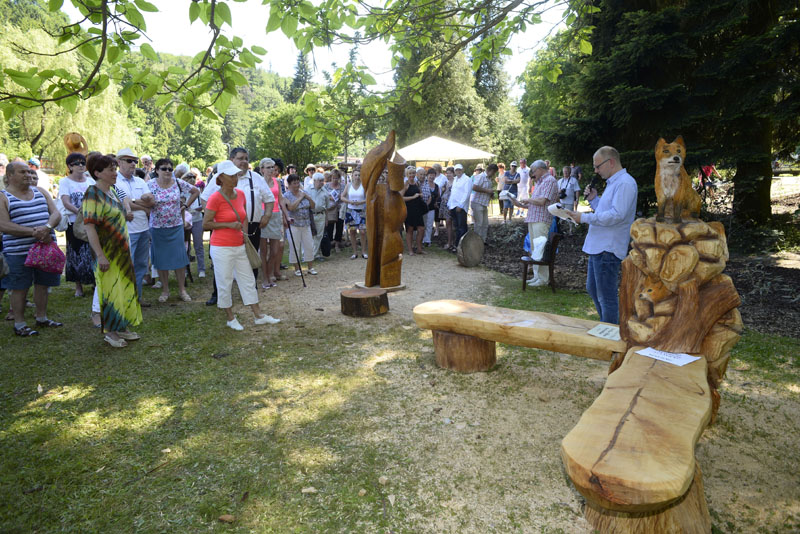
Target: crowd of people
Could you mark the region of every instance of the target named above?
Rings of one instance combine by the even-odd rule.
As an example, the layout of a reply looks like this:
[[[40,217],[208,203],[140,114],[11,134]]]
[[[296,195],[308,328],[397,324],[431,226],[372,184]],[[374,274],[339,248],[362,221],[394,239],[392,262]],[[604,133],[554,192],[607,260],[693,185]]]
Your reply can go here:
[[[207,276],[203,232],[210,231],[210,258],[213,264],[213,293],[206,303],[224,310],[227,326],[237,331],[244,328],[233,312],[232,289],[235,280],[244,304],[252,309],[255,324],[273,324],[281,321],[261,311],[259,293],[288,280],[282,260],[286,246],[295,276],[318,275],[316,264],[349,246],[352,260],[367,259],[366,194],[358,166],[327,169],[309,163],[301,176],[293,163],[285,166],[280,158],[262,158],[254,168],[246,148],[233,148],[228,159],[202,172],[185,164],[175,165],[170,158],[153,159],[125,147],[115,154],[71,153],[66,158],[67,175],[58,181],[56,200],[51,197],[52,184],[42,184],[38,160],[9,162],[0,154],[0,182],[4,187],[0,200],[0,228],[4,257],[10,273],[0,280],[0,298],[9,289],[15,335],[35,336],[41,328],[62,326],[47,317],[48,288],[59,285],[62,275],[25,262],[34,243],[54,243],[56,229],[66,231],[66,281],[75,283],[75,297],[82,297],[87,287],[94,285],[92,319],[109,345],[120,348],[140,336],[129,329],[142,321],[142,307],[152,306],[142,297],[144,284],[161,290],[158,303],[170,300],[169,271],[175,272],[178,299],[191,302],[185,281],[192,261],[196,261],[198,278]],[[595,212],[579,214],[576,210],[583,173],[578,165],[565,166],[559,179],[549,161],[538,159],[528,166],[525,158],[512,162],[506,171],[504,163],[478,164],[468,174],[462,164],[426,168],[409,166],[401,195],[406,204],[405,237],[406,255],[423,254],[440,232],[446,232],[445,248],[454,253],[472,218],[474,231],[486,242],[491,201],[496,194],[503,224],[524,213],[531,241],[558,228],[547,207],[557,202],[591,227],[584,249],[590,256],[587,286],[603,321],[617,322],[611,295],[621,260],[627,252],[627,233],[635,211],[636,185],[619,163],[619,155],[612,147],[602,147],[595,156],[595,172],[610,182],[602,198],[589,186],[583,191]],[[35,327],[27,326],[24,315],[30,285],[34,285]],[[528,282],[535,286],[549,283],[544,269]]]

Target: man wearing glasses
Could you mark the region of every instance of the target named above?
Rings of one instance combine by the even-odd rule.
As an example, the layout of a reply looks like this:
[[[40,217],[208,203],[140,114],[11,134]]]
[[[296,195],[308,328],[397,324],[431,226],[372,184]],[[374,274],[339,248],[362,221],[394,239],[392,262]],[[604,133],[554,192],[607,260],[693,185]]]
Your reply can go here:
[[[135,172],[139,159],[130,148],[123,148],[116,154],[118,165],[116,187],[124,192],[129,200],[133,214],[133,219],[127,223],[130,242],[131,253],[138,296],[142,306],[148,305],[141,301],[142,291],[142,280],[148,269],[151,240],[148,217],[149,210],[154,204],[154,198],[144,180],[135,175]]]
[[[609,146],[603,146],[593,155],[593,170],[608,183],[602,196],[597,196],[597,190],[588,185],[583,193],[595,213],[584,213],[566,210],[575,221],[590,224],[583,250],[589,257],[586,288],[593,300],[602,322],[619,324],[618,303],[619,277],[621,262],[627,254],[630,238],[630,229],[635,217],[638,192],[636,181],[621,165],[618,150]]]

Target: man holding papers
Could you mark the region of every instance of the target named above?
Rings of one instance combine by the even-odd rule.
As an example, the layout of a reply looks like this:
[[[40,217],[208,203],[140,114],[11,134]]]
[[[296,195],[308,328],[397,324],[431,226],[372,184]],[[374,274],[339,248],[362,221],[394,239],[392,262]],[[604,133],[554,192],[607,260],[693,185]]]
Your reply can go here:
[[[620,264],[627,254],[630,238],[630,228],[635,218],[638,190],[636,182],[621,165],[618,151],[611,146],[603,146],[593,155],[593,167],[595,172],[607,182],[604,194],[599,198],[596,190],[589,185],[583,193],[595,213],[583,213],[569,210],[565,211],[577,222],[589,223],[589,228],[583,249],[589,256],[586,288],[593,300],[602,322],[619,324],[618,300]]]

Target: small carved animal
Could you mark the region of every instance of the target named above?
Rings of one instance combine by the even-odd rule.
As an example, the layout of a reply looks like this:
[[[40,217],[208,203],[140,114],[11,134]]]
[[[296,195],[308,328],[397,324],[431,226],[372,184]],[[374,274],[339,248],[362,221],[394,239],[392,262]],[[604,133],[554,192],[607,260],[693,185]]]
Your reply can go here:
[[[671,296],[672,292],[667,288],[659,278],[652,276],[648,276],[644,283],[642,290],[639,295],[639,299],[646,300],[653,304],[657,304],[662,301]]]
[[[655,186],[657,198],[658,210],[656,218],[657,222],[664,222],[665,216],[672,222],[681,222],[683,218],[699,217],[702,200],[692,186],[690,178],[683,165],[686,153],[686,148],[682,136],[678,136],[672,143],[667,143],[662,137],[658,141],[655,148],[655,156],[657,163],[655,178]]]

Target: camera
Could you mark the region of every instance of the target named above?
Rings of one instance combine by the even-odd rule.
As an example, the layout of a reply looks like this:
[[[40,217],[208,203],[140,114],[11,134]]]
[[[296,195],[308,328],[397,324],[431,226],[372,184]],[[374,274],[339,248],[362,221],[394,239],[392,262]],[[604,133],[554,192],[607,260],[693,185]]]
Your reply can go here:
[[[564,199],[567,197],[566,188],[562,188],[560,191],[559,195],[559,199],[563,200]]]

